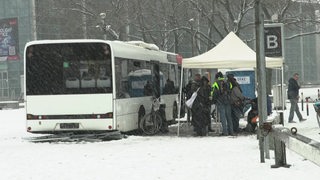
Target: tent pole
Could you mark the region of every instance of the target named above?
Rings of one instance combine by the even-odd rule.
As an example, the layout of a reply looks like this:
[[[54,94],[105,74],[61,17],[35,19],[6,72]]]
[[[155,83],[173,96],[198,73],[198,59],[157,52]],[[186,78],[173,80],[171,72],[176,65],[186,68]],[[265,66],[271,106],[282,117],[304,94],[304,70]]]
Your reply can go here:
[[[180,83],[179,94],[178,103],[177,101],[178,107],[178,115],[177,119],[178,117],[178,121],[177,136],[181,135],[180,134],[180,119],[181,107],[182,99],[181,101],[182,96],[182,92],[183,80],[183,73],[184,75],[183,71],[184,69],[182,64],[181,66],[181,72]]]
[[[282,65],[281,74],[281,89],[282,103],[282,110],[284,113],[285,108],[284,110],[285,106],[285,96],[284,81],[284,64]]]

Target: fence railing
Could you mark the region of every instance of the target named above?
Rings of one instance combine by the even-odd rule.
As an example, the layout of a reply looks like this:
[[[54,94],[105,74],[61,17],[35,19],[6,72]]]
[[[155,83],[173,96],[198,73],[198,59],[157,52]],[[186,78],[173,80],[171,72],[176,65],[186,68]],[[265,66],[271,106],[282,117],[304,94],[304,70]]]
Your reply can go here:
[[[272,125],[271,131],[269,133],[270,137],[273,139],[274,145],[275,161],[275,165],[271,166],[272,168],[283,167],[287,167],[291,166],[287,164],[286,159],[286,147],[291,150],[295,152],[303,157],[319,166],[320,166],[320,142],[314,140],[302,135],[297,132],[297,128],[292,128],[290,129],[285,127],[281,125]],[[283,115],[280,115],[280,118],[283,118]],[[283,119],[279,121],[283,121]]]

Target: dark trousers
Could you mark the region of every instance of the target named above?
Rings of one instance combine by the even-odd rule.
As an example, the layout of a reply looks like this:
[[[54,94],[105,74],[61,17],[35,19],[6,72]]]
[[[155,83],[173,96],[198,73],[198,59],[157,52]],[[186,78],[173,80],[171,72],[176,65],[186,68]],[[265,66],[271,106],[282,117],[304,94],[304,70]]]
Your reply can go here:
[[[290,106],[290,111],[288,120],[289,122],[293,121],[294,116],[294,112],[295,112],[299,119],[300,120],[302,120],[302,116],[299,110],[298,104],[296,103],[298,103],[298,99],[290,99],[291,107]]]
[[[233,131],[235,132],[239,132],[239,121],[242,113],[240,108],[238,106],[234,105],[232,105],[231,108],[231,113],[233,125]]]
[[[187,108],[187,122],[190,123],[191,121],[191,116],[192,114],[191,109]]]

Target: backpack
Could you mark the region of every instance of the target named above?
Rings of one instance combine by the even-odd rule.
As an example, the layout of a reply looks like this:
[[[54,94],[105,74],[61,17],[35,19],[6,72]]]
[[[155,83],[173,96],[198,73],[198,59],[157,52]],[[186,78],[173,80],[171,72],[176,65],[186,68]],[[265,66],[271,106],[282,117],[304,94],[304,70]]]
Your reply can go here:
[[[222,81],[222,79],[217,81],[212,85],[212,100],[214,104],[218,103],[222,103],[224,104],[229,102],[230,101],[231,89],[230,83],[229,83],[223,79]]]

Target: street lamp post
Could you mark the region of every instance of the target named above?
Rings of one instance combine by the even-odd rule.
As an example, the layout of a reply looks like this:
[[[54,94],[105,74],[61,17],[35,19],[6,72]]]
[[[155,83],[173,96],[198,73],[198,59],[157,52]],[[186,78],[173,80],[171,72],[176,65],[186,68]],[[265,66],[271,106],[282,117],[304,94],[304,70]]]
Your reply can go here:
[[[111,25],[107,25],[105,20],[106,16],[106,13],[100,13],[101,25],[97,25],[96,27],[101,29],[102,32],[103,30],[103,39],[106,40],[107,38],[107,33],[110,33],[113,37],[115,39],[119,39],[119,35],[111,28]]]
[[[106,40],[107,39],[106,28],[105,30],[106,25],[105,21],[106,15],[106,13],[100,13],[101,25],[102,26],[97,25],[97,27],[100,27],[103,32],[103,39]]]
[[[303,39],[303,35],[302,37],[303,30],[302,15],[302,2],[300,2],[299,11],[301,19],[300,22],[301,20],[300,35],[301,35],[300,38],[300,51],[301,67],[301,81],[304,82],[304,54]]]
[[[195,51],[195,47],[196,43],[195,38],[197,31],[194,31],[194,18],[192,18],[188,20],[189,24],[190,24],[191,38],[191,44],[192,56],[193,58],[196,54]],[[197,73],[202,74],[202,69],[198,69],[197,72]],[[200,46],[200,43],[198,43],[198,46]],[[198,26],[199,28],[199,23]]]
[[[190,18],[192,19],[189,19],[190,28],[191,32],[191,47],[192,51],[191,54],[192,52],[192,57],[195,55],[194,50],[194,31],[193,33],[194,29],[193,26],[194,18]]]

